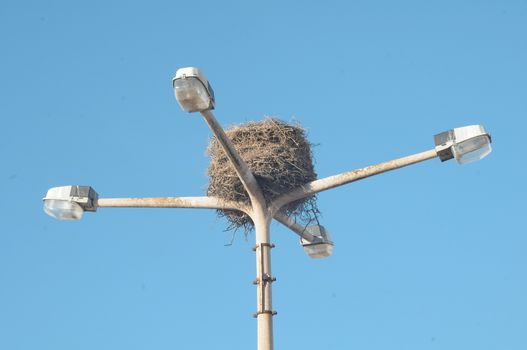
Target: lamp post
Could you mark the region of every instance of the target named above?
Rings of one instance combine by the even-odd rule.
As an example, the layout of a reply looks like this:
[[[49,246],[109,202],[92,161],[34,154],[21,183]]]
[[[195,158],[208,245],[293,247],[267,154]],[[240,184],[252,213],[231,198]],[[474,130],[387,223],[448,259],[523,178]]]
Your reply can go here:
[[[260,187],[249,167],[239,155],[212,113],[215,105],[214,93],[207,79],[199,69],[193,67],[178,69],[173,80],[173,87],[176,98],[182,109],[188,112],[200,112],[219,142],[235,170],[250,198],[250,204],[246,205],[240,202],[227,201],[220,198],[208,196],[196,197],[122,198],[98,198],[98,194],[89,186],[66,186],[51,188],[44,199],[44,209],[47,214],[59,220],[80,220],[84,211],[95,211],[99,208],[109,207],[174,208],[197,208],[241,211],[249,215],[254,224],[256,243],[254,249],[256,256],[257,309],[255,315],[257,319],[257,349],[262,350],[273,350],[273,317],[276,313],[272,306],[272,284],[275,280],[271,272],[271,250],[274,246],[270,240],[270,224],[273,218],[290,229],[300,237],[301,244],[308,255],[313,258],[323,258],[332,254],[333,244],[329,232],[319,224],[305,227],[298,224],[282,212],[282,208],[290,203],[330,189],[372,176],[438,157],[443,161],[454,158],[461,164],[481,159],[490,153],[491,138],[482,126],[476,125],[454,129],[434,136],[436,145],[434,149],[355,170],[312,181],[278,197],[270,203],[266,203]]]

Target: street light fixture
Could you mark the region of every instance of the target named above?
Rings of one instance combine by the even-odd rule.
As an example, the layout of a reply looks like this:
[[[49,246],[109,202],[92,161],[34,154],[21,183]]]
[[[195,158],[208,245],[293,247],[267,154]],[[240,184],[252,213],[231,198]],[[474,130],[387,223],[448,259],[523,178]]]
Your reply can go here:
[[[78,220],[82,218],[84,211],[96,211],[98,195],[90,186],[62,186],[49,189],[44,199],[44,211],[50,216],[60,220]]]
[[[301,238],[301,244],[308,255],[312,258],[323,258],[327,257],[331,255],[333,251],[333,244],[330,233],[321,225],[313,225],[305,228],[305,230],[313,236],[315,239]]]
[[[174,78],[173,79],[173,85],[175,96],[182,109],[188,112],[199,112],[211,109],[214,109],[214,104],[215,102],[213,90],[204,74],[197,68],[192,67],[178,69]]]
[[[322,226],[320,224],[308,226],[299,225],[296,221],[292,219],[283,213],[277,212],[274,217],[274,218],[300,237],[300,242],[308,256],[315,259],[329,257],[333,251],[333,243],[331,239],[331,236],[327,230]]]
[[[442,162],[454,158],[460,164],[466,164],[477,161],[485,157],[492,151],[491,142],[491,136],[485,130],[483,126],[479,125],[468,126],[457,128],[438,134],[434,136],[436,146],[436,150]]]
[[[279,196],[267,204],[260,186],[248,166],[238,153],[212,113],[215,103],[213,90],[202,72],[194,67],[180,68],[173,79],[173,85],[175,96],[182,109],[188,112],[200,112],[223,148],[249,196],[250,204],[225,200],[212,196],[196,197],[124,198],[99,198],[96,192],[89,186],[64,186],[50,189],[44,199],[44,211],[49,215],[60,220],[71,220],[80,219],[84,211],[96,211],[97,207],[174,208],[200,208],[241,211],[250,216],[254,224],[256,243],[254,249],[256,253],[257,317],[257,342],[259,350],[273,350],[273,325],[272,316],[276,314],[272,307],[272,284],[275,280],[271,273],[271,250],[274,246],[270,241],[270,223],[274,218],[300,236],[301,244],[308,255],[313,258],[322,258],[332,255],[333,245],[329,232],[319,224],[307,227],[299,225],[286,215],[282,209],[288,204],[330,189],[386,172],[404,167],[438,157],[443,161],[454,158],[461,164],[469,163],[483,158],[491,152],[491,137],[482,126],[476,125],[453,129],[435,136],[435,148],[430,150],[366,167],[315,180]]]

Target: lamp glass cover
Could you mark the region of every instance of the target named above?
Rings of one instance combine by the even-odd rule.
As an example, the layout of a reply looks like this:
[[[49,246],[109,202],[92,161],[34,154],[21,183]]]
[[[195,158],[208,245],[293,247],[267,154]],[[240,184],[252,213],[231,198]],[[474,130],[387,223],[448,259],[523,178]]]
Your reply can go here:
[[[45,213],[54,218],[60,220],[77,220],[81,219],[84,211],[78,203],[67,200],[51,199],[44,199],[44,209]]]
[[[198,78],[192,77],[183,78],[174,80],[174,92],[177,100],[182,109],[188,112],[204,111],[210,109],[211,105],[211,99],[206,88]]]
[[[474,162],[480,160],[488,155],[492,150],[491,143],[490,139],[488,135],[480,135],[458,143],[454,143],[452,150],[454,156],[456,160],[459,164],[466,164]]]
[[[303,245],[303,247],[306,253],[312,258],[323,258],[327,257],[331,255],[333,251],[333,244],[327,243],[321,243],[317,244],[309,244]]]

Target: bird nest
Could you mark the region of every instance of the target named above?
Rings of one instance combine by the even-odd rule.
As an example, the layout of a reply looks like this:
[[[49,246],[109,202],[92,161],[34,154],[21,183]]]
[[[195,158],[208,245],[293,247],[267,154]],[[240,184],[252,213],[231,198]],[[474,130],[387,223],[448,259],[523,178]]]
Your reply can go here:
[[[299,125],[291,125],[274,118],[267,118],[262,121],[248,123],[231,127],[225,131],[234,147],[251,170],[261,188],[264,198],[268,204],[277,197],[316,179],[313,164],[311,146],[307,140],[305,130]],[[210,141],[207,152],[211,159],[207,174],[209,176],[208,195],[218,197],[225,200],[234,201],[250,204],[249,196],[217,139],[213,137]],[[291,203],[282,208],[285,213],[302,222],[311,221],[318,213],[316,206],[315,195]],[[248,215],[242,212],[233,210],[218,210],[218,216],[226,217],[229,222],[228,230],[235,230],[241,228],[248,232],[255,226]]]

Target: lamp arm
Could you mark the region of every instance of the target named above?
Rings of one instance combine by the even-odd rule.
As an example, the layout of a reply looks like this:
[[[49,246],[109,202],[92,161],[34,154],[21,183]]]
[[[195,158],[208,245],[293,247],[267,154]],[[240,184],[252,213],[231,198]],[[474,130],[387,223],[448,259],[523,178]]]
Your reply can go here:
[[[97,207],[110,208],[112,207],[117,208],[187,208],[210,209],[233,210],[238,210],[244,212],[250,211],[245,206],[240,203],[222,200],[216,197],[158,197],[136,198],[99,198],[97,201]],[[281,212],[277,212],[274,216],[275,219],[290,229],[302,238],[312,241],[316,240],[316,237],[306,231],[304,226],[299,225],[285,214]]]
[[[271,203],[270,207],[271,213],[276,214],[284,205],[313,195],[320,192],[324,191],[353,182],[382,173],[411,165],[437,157],[437,153],[435,149],[404,157],[385,162],[359,169],[315,180],[307,183],[293,190],[278,197]]]
[[[250,198],[253,205],[258,204],[261,206],[265,205],[265,200],[260,187],[245,161],[240,156],[219,124],[211,110],[206,110],[200,112],[213,132],[234,168]]]
[[[200,196],[202,197],[158,197],[136,198],[99,198],[97,201],[97,207],[119,207],[152,208],[189,208],[210,209],[233,210],[237,210],[248,213],[249,209],[243,204],[231,201],[226,201],[216,197]]]
[[[320,238],[313,235],[307,231],[305,226],[300,225],[293,220],[282,212],[278,211],[274,216],[274,219],[290,229],[301,238],[302,238],[310,242],[315,242],[320,241]]]

